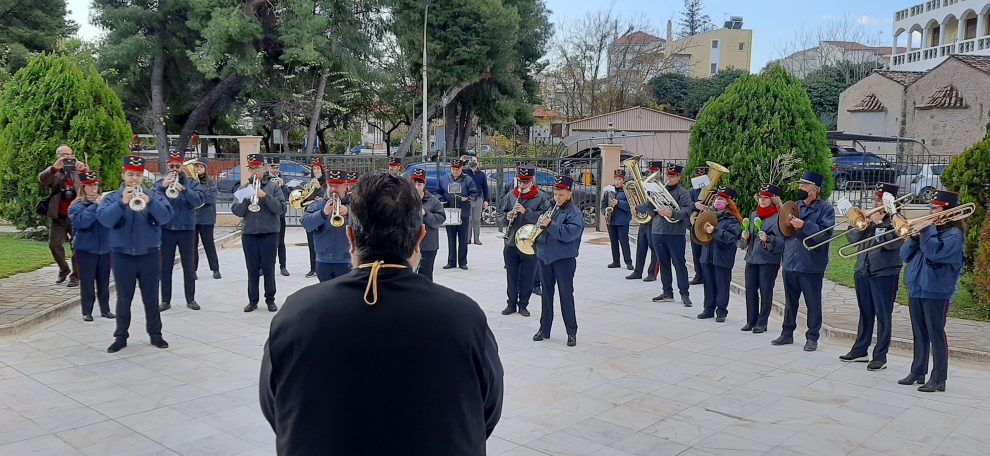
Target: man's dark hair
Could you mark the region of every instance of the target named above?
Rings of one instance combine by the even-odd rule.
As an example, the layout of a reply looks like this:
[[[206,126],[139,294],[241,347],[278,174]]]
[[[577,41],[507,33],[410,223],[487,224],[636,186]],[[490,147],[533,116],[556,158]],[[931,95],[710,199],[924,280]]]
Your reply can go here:
[[[350,197],[350,221],[354,234],[354,240],[358,256],[364,261],[384,260],[389,261],[407,260],[412,254],[423,222],[421,213],[422,203],[417,191],[409,179],[380,171],[365,176],[359,181]]]

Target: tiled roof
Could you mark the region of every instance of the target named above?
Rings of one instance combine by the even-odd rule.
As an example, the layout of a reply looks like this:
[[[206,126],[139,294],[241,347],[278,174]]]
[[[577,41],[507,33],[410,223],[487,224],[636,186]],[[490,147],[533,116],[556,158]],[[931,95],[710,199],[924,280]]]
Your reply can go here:
[[[874,93],[870,93],[865,97],[856,105],[846,110],[849,112],[882,112],[887,111],[885,107],[880,101]]]
[[[939,108],[942,109],[966,109],[968,106],[959,94],[958,90],[951,85],[947,85],[937,90],[929,99],[926,103],[915,107],[922,110]]]
[[[874,72],[879,74],[900,84],[906,86],[911,84],[917,80],[925,74],[924,72],[900,71],[878,70]]]
[[[567,117],[559,112],[553,110],[541,105],[537,105],[534,109],[533,117],[538,118],[547,118],[564,119]]]
[[[641,31],[637,31],[625,35],[615,40],[612,44],[619,45],[638,45],[659,42],[664,41],[660,38]]]
[[[856,42],[842,41],[824,41],[822,42],[827,43],[845,50],[853,51],[856,50],[871,50],[875,48]]]
[[[954,55],[953,57],[966,64],[980,71],[990,74],[990,56],[980,55]]]

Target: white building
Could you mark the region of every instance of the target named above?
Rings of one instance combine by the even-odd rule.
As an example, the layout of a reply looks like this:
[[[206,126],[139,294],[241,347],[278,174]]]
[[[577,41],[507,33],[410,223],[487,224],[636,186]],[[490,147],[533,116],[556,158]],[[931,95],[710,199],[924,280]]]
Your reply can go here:
[[[990,0],[929,0],[898,11],[894,15],[894,37],[892,50],[902,46],[908,48],[903,52],[895,52],[891,57],[890,69],[900,71],[927,71],[946,60],[951,55],[990,55]]]
[[[886,46],[876,47],[848,41],[821,41],[818,46],[812,48],[799,51],[779,60],[780,65],[791,74],[800,79],[806,78],[809,74],[829,66],[834,67],[841,63],[847,63],[859,65],[868,64],[877,68],[883,68],[888,64],[892,52],[906,52],[906,48],[901,48],[894,50]]]

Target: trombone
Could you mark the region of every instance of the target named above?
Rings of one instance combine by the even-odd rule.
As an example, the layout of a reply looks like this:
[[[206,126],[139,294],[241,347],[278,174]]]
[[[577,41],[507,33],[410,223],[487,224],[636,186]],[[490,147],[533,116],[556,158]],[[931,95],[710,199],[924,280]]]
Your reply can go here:
[[[907,239],[920,233],[918,226],[924,222],[935,225],[940,225],[951,222],[964,220],[974,214],[976,207],[975,203],[967,203],[954,208],[908,220],[898,214],[893,219],[894,228],[889,232],[896,234],[894,238],[858,251],[849,252],[849,250],[857,248],[873,239],[872,237],[844,246],[838,250],[839,255],[845,259],[852,258],[901,240]]]
[[[895,199],[891,193],[884,193],[882,197],[883,205],[865,211],[859,208],[852,208],[846,216],[851,231],[853,229],[862,231],[868,228],[870,224],[869,218],[876,213],[882,213],[885,215],[895,215],[909,202],[914,198],[914,193],[909,193]],[[838,222],[832,226],[821,230],[806,237],[803,242],[804,245],[807,250],[813,250],[825,245],[845,235],[849,231],[843,231],[836,234],[823,241],[812,244],[808,242],[839,226],[843,222]]]

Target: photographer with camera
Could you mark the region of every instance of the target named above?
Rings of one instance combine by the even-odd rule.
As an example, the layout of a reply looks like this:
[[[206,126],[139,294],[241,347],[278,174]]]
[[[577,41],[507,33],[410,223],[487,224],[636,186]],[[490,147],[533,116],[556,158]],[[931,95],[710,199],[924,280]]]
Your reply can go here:
[[[53,257],[59,268],[59,274],[55,283],[60,284],[69,279],[67,286],[74,287],[79,285],[76,263],[74,257],[71,268],[66,260],[64,244],[68,239],[72,230],[71,223],[68,217],[68,208],[79,192],[78,183],[78,174],[89,170],[84,162],[77,162],[72,150],[68,145],[62,144],[56,150],[57,158],[53,165],[41,172],[38,177],[41,186],[49,188],[50,196],[39,204],[37,208],[39,215],[44,215],[52,219],[49,235],[49,247]]]

